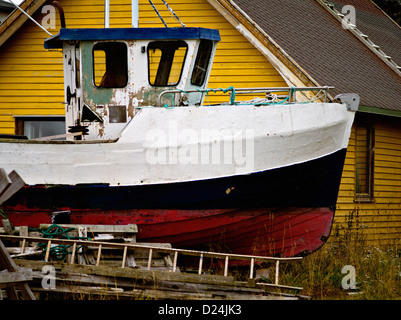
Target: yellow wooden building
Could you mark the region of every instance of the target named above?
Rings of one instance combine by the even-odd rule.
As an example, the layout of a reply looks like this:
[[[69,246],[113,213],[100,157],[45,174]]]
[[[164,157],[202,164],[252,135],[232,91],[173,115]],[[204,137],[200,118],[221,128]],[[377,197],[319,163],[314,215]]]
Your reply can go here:
[[[337,210],[331,236],[332,240],[345,234],[357,238],[363,238],[376,245],[394,243],[401,240],[401,69],[401,29],[369,0],[360,1],[352,0],[346,2],[355,9],[356,21],[349,20],[357,27],[346,28],[338,14],[344,6],[341,0],[331,1],[331,6],[320,0],[295,1],[291,0],[167,0],[168,4],[187,27],[219,28],[221,41],[218,46],[208,87],[274,87],[331,85],[335,87],[332,94],[354,92],[361,96],[361,107],[357,114],[350,141],[337,204]],[[42,43],[49,35],[17,9],[0,26],[0,134],[22,134],[34,137],[57,133],[64,130],[64,104],[62,55],[60,51],[46,51]],[[67,27],[101,28],[105,26],[105,0],[58,0],[64,9]],[[26,0],[20,6],[53,35],[61,28],[58,14],[51,1],[39,0]],[[110,0],[109,27],[132,27],[132,0]],[[164,27],[148,0],[139,0],[139,27]],[[154,4],[169,27],[181,27],[162,0],[152,0]],[[218,101],[222,97],[209,98]],[[377,28],[378,23],[385,28]]]

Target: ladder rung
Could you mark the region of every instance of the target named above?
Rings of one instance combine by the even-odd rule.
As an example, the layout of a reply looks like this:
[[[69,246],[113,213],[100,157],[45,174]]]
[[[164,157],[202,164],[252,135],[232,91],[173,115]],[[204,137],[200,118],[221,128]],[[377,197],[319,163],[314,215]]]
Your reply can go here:
[[[48,240],[47,248],[46,250],[45,259],[44,259],[47,263],[48,261],[50,252],[51,244],[51,240]]]
[[[200,275],[202,272],[203,258],[203,254],[200,255],[199,265],[198,274]]]
[[[70,264],[74,264],[74,261],[76,249],[76,243],[75,241],[73,245],[71,257]]]
[[[173,264],[173,272],[176,272],[177,265],[178,251],[175,251],[174,255]]]
[[[153,253],[153,249],[149,249],[149,253],[148,264],[147,269],[149,270],[151,269],[152,257]]]
[[[254,278],[253,277],[254,269],[254,258],[251,259],[250,270],[250,279]]]
[[[228,267],[229,257],[228,254],[225,258],[225,265],[224,272],[224,276],[227,276],[228,274]]]
[[[124,248],[122,263],[122,268],[124,268],[126,263],[127,250],[128,248],[126,245]]]
[[[102,244],[99,244],[98,248],[98,252],[97,257],[96,266],[99,266],[100,262],[101,252],[102,248]]]

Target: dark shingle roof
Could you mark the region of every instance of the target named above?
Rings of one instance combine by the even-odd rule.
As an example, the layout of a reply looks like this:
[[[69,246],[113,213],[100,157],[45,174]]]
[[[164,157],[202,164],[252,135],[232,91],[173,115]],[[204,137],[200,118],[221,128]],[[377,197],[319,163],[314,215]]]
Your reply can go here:
[[[393,21],[380,9],[371,1],[361,0],[331,0],[332,4],[341,12],[341,8],[346,5],[353,5],[357,11],[356,14],[356,25],[358,29],[367,35],[375,44],[379,45],[384,52],[388,55],[401,67],[401,27]]]
[[[358,93],[361,97],[361,105],[396,111],[401,111],[401,77],[376,56],[370,49],[347,30],[343,29],[341,24],[321,5],[315,0],[232,0],[262,29],[300,66],[314,79],[321,85],[331,85],[335,87],[332,94],[351,92]],[[400,50],[401,42],[391,43],[395,51]],[[364,22],[370,26],[372,19],[368,19]],[[395,36],[401,36],[401,30],[397,30]],[[368,0],[358,0],[364,2],[371,2]],[[360,14],[357,8],[357,18]],[[367,28],[364,32],[369,33]],[[395,60],[397,55],[393,54]]]

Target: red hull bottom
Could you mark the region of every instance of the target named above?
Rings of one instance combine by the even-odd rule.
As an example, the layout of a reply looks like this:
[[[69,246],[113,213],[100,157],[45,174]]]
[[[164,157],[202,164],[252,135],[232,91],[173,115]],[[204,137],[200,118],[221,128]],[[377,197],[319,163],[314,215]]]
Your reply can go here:
[[[168,209],[164,210],[145,209],[140,210],[98,211],[94,210],[86,211],[81,210],[71,211],[69,219],[71,224],[137,224],[139,231],[137,237],[138,241],[145,242],[171,243],[173,247],[180,248],[269,256],[277,256],[288,257],[307,254],[320,248],[327,239],[330,233],[334,212],[328,208],[322,207],[318,208],[272,208],[238,209],[179,210]],[[53,212],[47,211],[17,210],[8,211],[9,220],[16,226],[24,226],[36,227],[41,223],[52,223]]]

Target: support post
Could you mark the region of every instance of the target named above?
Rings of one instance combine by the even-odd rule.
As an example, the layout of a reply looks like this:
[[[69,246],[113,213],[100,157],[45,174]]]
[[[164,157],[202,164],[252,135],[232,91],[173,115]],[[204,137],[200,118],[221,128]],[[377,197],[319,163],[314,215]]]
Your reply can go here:
[[[139,26],[139,5],[138,0],[132,0],[131,6],[132,12],[132,27],[134,28],[138,28]]]

